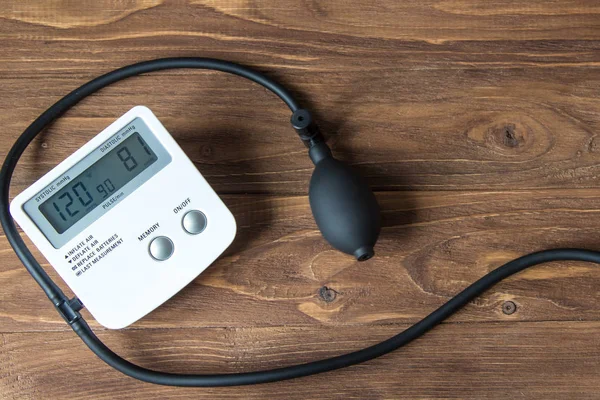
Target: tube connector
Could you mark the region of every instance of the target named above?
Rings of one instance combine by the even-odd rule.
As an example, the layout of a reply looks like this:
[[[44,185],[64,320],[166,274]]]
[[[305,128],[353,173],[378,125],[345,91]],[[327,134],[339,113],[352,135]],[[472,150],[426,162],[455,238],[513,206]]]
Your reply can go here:
[[[325,141],[323,136],[309,111],[305,109],[297,109],[292,115],[290,122],[307,148],[312,148],[315,144],[320,143]]]
[[[75,322],[82,318],[79,312],[83,307],[83,305],[79,299],[76,297],[70,300],[66,299],[55,305],[56,308],[59,313],[68,324],[71,325]]]

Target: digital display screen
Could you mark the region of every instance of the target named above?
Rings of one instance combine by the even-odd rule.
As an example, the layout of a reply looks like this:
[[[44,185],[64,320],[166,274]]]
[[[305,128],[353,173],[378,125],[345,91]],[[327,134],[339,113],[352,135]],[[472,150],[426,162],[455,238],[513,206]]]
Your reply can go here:
[[[119,190],[129,182],[157,161],[158,157],[138,132],[134,132],[130,136],[123,140],[66,185],[50,197],[39,206],[39,210],[57,232],[61,234],[87,215],[93,210],[119,195]]]

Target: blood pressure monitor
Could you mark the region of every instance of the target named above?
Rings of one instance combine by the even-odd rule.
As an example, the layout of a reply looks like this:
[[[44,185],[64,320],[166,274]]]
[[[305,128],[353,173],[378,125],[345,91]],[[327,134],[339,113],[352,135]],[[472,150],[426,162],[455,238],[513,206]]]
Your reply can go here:
[[[18,196],[11,202],[10,211],[13,217],[99,323],[108,328],[116,329],[125,327],[141,318],[170,298],[205,270],[232,242],[236,233],[236,223],[231,213],[152,112],[146,107],[138,106],[129,111]]]
[[[205,387],[243,385],[272,382],[312,375],[358,364],[386,354],[407,344],[429,331],[493,285],[518,272],[545,262],[567,260],[600,263],[600,252],[586,249],[549,249],[522,256],[493,270],[460,292],[427,316],[393,337],[359,350],[325,359],[285,367],[249,372],[203,374],[163,372],[136,365],[110,350],[94,333],[80,313],[80,299],[99,323],[109,328],[122,328],[139,319],[167,300],[207,268],[231,243],[237,231],[233,216],[154,115],[146,107],[135,107],[13,200],[8,209],[10,182],[19,159],[32,139],[64,112],[92,93],[126,78],[155,71],[178,68],[210,69],[241,76],[261,85],[278,96],[292,111],[290,122],[307,149],[314,167],[309,186],[309,201],[316,224],[323,236],[333,247],[362,261],[371,259],[381,228],[380,212],[376,198],[366,182],[333,155],[312,116],[283,86],[248,67],[222,60],[198,57],[153,59],[124,67],[94,79],[68,94],[39,116],[20,136],[8,153],[0,171],[0,223],[15,253],[63,318],[94,354],[118,371],[140,380],[163,385]],[[20,236],[14,218],[79,298],[70,299],[46,273],[30,252]]]

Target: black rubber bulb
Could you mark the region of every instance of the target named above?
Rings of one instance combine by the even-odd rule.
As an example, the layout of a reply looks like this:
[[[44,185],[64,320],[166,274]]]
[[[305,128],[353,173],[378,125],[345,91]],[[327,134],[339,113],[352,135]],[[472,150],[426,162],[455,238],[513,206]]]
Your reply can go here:
[[[380,210],[374,194],[366,183],[349,167],[332,156],[331,152],[325,143],[316,143],[309,149],[309,154],[315,165],[315,169],[311,178],[309,190],[309,200],[314,218],[324,238],[334,247],[342,252],[354,255],[360,261],[366,260],[374,256],[374,248],[380,232],[381,226]]]

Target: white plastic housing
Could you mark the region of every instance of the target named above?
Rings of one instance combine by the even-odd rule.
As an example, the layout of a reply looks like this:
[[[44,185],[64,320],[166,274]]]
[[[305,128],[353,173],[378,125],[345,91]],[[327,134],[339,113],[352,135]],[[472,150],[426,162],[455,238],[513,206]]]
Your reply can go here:
[[[129,111],[15,198],[11,203],[10,212],[15,220],[98,322],[107,328],[118,329],[128,326],[161,305],[204,271],[232,242],[236,233],[236,225],[234,217],[168,132],[148,108],[138,105]],[[130,123],[137,118],[141,118],[171,157],[170,162],[65,244],[56,249],[23,209],[23,204],[36,195]],[[189,210],[200,210],[207,216],[207,226],[201,234],[192,235],[183,230],[182,217]],[[149,245],[152,239],[159,236],[167,236],[174,244],[173,256],[164,261],[157,261],[149,255]],[[106,243],[109,238],[114,238],[110,243]]]

